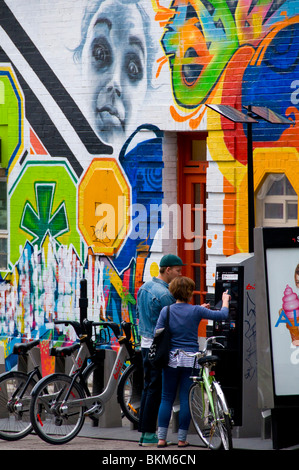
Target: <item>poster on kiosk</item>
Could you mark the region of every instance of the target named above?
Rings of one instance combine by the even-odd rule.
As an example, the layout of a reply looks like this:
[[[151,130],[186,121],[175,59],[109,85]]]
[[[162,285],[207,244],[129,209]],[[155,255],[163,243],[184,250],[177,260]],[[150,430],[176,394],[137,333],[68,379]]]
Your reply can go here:
[[[293,239],[294,247],[280,247],[266,248],[266,260],[268,285],[269,315],[272,348],[273,368],[275,396],[299,395],[299,243]]]
[[[259,389],[262,400],[261,408],[281,406],[299,405],[299,227],[284,228],[263,228],[255,229],[256,278],[257,308],[257,333],[258,367],[260,371]]]

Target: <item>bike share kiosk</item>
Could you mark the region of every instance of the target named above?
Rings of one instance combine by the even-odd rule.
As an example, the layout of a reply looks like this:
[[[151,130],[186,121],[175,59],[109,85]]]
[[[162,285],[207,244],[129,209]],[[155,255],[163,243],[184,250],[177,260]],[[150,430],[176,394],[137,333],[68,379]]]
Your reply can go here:
[[[298,270],[299,258],[299,227],[288,227],[284,228],[256,228],[254,232],[254,240],[256,263],[256,302],[257,336],[258,380],[258,395],[260,408],[271,410],[271,419],[273,448],[277,449],[299,444],[299,297],[299,274]]]
[[[99,363],[99,367],[97,373],[94,374],[93,379],[94,377],[93,389],[94,393],[100,393],[104,388],[109,378],[117,353],[109,347],[105,348],[96,350],[97,356]],[[98,423],[99,427],[117,427],[122,425],[121,412],[117,399],[117,395],[115,391],[112,396],[105,406],[105,413],[99,417]],[[80,314],[80,323],[83,324],[84,320],[87,319],[88,313],[87,281],[86,279],[81,279],[80,284],[80,296],[79,300]]]
[[[215,321],[213,325],[213,335],[226,336],[224,349],[217,348],[213,351],[220,359],[215,371],[225,395],[229,406],[232,412],[232,417],[234,424],[233,432],[236,437],[248,437],[259,436],[261,432],[261,413],[257,405],[257,381],[256,348],[255,285],[254,255],[241,253],[228,257],[220,264],[216,265],[215,302],[215,309],[221,308],[223,292],[227,290],[231,297],[228,320],[224,321]]]

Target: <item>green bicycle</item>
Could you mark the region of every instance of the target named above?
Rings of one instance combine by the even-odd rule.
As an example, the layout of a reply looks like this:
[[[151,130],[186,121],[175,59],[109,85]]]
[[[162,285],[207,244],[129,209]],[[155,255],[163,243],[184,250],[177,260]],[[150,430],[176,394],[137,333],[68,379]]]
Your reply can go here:
[[[221,449],[228,450],[232,450],[233,446],[232,437],[232,422],[229,409],[223,392],[219,383],[216,379],[213,369],[218,360],[217,356],[210,354],[211,345],[224,346],[215,340],[226,337],[213,336],[207,339],[203,350],[196,353],[184,353],[190,357],[194,357],[193,383],[190,388],[189,395],[189,405],[192,421],[198,434],[205,445],[212,450],[217,450]],[[202,367],[195,369],[196,362]]]

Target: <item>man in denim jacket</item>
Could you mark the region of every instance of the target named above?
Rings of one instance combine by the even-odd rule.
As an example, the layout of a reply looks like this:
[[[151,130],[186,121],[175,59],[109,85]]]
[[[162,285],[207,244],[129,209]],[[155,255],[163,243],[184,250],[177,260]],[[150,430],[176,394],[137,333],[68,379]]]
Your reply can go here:
[[[158,441],[156,434],[157,417],[161,398],[161,371],[153,367],[148,360],[148,352],[152,342],[155,328],[161,309],[165,306],[175,303],[175,299],[169,292],[168,285],[174,278],[181,275],[183,263],[181,259],[175,255],[170,254],[162,257],[160,263],[160,269],[158,277],[153,277],[152,280],[147,282],[139,289],[137,297],[137,316],[139,320],[139,333],[141,337],[141,346],[143,359],[144,375],[144,388],[141,403],[139,423],[139,430],[142,434],[139,445],[146,446],[156,445]]]

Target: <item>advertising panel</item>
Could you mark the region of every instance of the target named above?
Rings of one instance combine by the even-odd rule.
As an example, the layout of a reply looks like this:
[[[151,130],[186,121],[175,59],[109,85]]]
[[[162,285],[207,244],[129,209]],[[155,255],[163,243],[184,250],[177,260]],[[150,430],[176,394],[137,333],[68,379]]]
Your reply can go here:
[[[268,309],[268,316],[270,340],[270,347],[272,359],[272,367],[274,400],[276,405],[295,404],[299,399],[299,227],[289,228],[264,228],[263,233],[266,279],[266,290]]]
[[[273,367],[275,395],[279,396],[290,395],[299,395],[299,283],[299,248],[267,248],[266,253],[267,273],[268,283],[269,315],[272,349]]]

